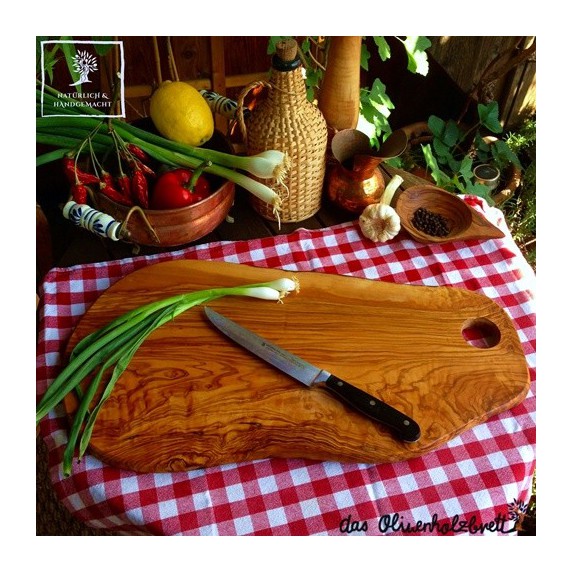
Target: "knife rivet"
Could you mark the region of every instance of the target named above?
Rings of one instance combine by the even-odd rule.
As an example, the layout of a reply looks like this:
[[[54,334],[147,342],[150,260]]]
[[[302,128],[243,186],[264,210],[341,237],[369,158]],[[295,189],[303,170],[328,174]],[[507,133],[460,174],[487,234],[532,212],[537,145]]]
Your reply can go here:
[[[377,403],[373,400],[370,400],[370,404],[371,406],[375,406],[376,404]]]
[[[342,381],[338,381],[337,384],[339,387],[342,386],[343,386],[343,382]]]
[[[409,426],[410,424],[409,420],[404,420],[403,423],[405,426]]]

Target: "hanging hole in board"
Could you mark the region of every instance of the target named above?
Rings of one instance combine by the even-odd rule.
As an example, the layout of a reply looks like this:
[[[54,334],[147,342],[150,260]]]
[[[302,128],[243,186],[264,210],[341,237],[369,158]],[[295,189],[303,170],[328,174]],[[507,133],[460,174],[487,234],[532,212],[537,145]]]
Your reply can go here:
[[[501,333],[498,327],[491,320],[484,318],[473,318],[468,320],[463,324],[461,332],[464,339],[469,345],[478,348],[491,348],[496,346],[500,341],[501,337]]]

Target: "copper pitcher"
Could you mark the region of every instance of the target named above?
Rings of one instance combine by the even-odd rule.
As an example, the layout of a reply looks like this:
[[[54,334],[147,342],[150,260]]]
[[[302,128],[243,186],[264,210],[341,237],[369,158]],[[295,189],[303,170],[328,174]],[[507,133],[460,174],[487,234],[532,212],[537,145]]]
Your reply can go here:
[[[398,156],[405,150],[408,140],[407,135],[401,130],[392,133],[377,152],[372,148],[368,136],[359,130],[353,129],[345,129],[337,133],[332,140],[331,149],[334,160],[327,178],[327,194],[332,202],[353,213],[362,213],[365,207],[379,201],[385,188],[385,181],[379,166],[382,161]]]

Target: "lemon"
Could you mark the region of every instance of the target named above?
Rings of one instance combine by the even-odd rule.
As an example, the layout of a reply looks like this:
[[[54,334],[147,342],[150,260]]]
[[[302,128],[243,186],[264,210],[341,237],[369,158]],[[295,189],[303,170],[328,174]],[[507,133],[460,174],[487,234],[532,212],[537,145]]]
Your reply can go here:
[[[196,88],[186,83],[179,81],[164,81],[152,95],[150,103],[150,116],[155,126],[162,136],[173,141],[194,146],[200,146],[207,142],[212,136],[214,131],[214,122],[213,115],[207,103]]]

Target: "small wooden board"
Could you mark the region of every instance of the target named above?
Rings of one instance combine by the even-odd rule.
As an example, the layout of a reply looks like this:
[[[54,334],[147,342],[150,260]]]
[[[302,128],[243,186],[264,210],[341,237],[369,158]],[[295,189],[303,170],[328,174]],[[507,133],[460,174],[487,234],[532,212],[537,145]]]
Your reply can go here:
[[[283,304],[241,297],[226,297],[210,303],[211,307],[264,337],[374,395],[415,419],[421,427],[421,439],[412,445],[398,441],[384,427],[355,412],[322,389],[309,389],[228,340],[205,319],[202,306],[194,307],[154,332],[141,346],[100,413],[92,436],[91,453],[110,465],[142,472],[168,472],[273,457],[376,463],[408,459],[429,452],[464,431],[525,399],[529,386],[529,374],[520,341],[508,315],[486,296],[455,288],[411,286],[312,272],[295,273],[236,264],[204,261],[176,261],[154,264],[127,276],[107,290],[85,314],[70,341],[69,350],[86,335],[134,307],[175,294],[220,286],[251,284],[295,274],[300,282],[300,293],[288,295]],[[482,331],[486,349],[468,343],[462,333],[469,326]],[[64,401],[70,415],[77,405],[71,394]]]

